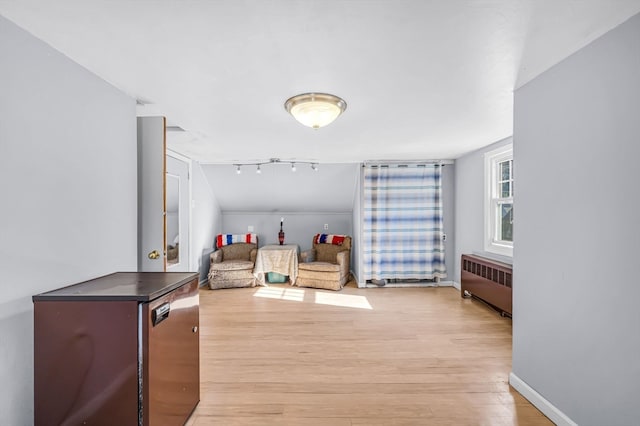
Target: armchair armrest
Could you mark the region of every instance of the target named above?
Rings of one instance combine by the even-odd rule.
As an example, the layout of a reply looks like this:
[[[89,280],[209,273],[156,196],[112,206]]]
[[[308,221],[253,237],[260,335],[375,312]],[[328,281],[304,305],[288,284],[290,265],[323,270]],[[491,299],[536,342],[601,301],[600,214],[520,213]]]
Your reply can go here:
[[[257,256],[257,249],[252,249],[250,253],[250,261],[254,263],[255,264]]]
[[[309,249],[311,250],[307,250],[300,253],[300,261],[304,263],[312,262],[315,261],[316,255],[316,250],[314,249]]]
[[[210,263],[221,263],[223,259],[223,255],[222,250],[220,250],[218,249],[210,254]]]
[[[350,267],[349,263],[350,261],[349,254],[349,250],[345,250],[338,253],[337,254],[337,262],[340,266],[341,271],[348,271]]]

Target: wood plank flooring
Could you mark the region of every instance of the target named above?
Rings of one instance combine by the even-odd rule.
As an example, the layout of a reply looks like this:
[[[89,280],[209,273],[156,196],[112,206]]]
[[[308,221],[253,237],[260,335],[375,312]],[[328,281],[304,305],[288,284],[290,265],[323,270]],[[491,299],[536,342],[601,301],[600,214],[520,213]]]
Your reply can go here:
[[[500,316],[479,302],[461,298],[454,288],[387,288],[359,289],[351,285],[338,292],[300,288],[284,284],[247,289],[210,290],[204,287],[200,292],[201,368],[201,401],[188,422],[189,426],[225,425],[271,426],[275,425],[362,426],[483,425],[553,425],[546,417],[507,384],[511,367],[511,320]]]

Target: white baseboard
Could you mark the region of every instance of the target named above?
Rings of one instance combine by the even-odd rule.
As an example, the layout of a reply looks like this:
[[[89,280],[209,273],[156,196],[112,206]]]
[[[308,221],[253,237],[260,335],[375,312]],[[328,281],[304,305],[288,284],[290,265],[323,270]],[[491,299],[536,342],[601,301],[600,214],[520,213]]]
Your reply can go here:
[[[456,288],[457,290],[461,290],[461,284],[457,282],[453,281],[452,282],[452,286]]]
[[[509,378],[509,384],[525,398],[529,401],[558,426],[576,426],[578,425],[561,411],[512,372],[511,371]]]

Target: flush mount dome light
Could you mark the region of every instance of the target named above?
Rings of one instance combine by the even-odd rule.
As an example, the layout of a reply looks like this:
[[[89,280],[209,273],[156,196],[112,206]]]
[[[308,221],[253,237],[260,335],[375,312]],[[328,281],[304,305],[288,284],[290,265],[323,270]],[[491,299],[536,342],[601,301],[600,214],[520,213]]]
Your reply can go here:
[[[346,110],[347,105],[344,100],[334,95],[323,93],[305,93],[290,98],[285,102],[284,107],[297,121],[306,126],[316,129],[326,126],[335,120],[340,114]]]

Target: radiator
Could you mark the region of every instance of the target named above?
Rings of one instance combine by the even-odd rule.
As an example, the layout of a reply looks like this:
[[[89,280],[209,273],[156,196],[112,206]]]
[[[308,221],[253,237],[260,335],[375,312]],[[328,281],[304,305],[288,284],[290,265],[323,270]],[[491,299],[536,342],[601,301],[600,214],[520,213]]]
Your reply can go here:
[[[512,316],[512,266],[508,264],[482,257],[473,255],[462,255],[461,260],[461,296],[464,297],[472,296],[486,302],[503,315]]]

